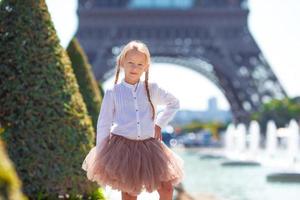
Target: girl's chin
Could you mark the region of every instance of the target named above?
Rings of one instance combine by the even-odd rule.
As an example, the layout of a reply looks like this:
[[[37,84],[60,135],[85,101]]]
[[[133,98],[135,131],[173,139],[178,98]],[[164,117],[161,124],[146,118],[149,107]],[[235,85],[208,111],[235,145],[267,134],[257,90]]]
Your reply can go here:
[[[135,81],[135,80],[139,79],[137,75],[133,75],[129,73],[127,76],[127,78],[131,80],[131,81]]]

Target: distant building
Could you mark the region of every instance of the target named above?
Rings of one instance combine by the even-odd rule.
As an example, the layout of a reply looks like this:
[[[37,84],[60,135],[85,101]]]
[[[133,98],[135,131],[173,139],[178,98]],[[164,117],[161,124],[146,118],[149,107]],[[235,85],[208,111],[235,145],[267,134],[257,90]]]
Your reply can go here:
[[[232,120],[232,115],[230,111],[226,110],[222,110],[218,108],[217,100],[214,96],[208,100],[208,107],[207,109],[203,111],[199,110],[198,111],[194,110],[179,110],[172,121],[173,124],[176,124],[181,125],[189,123],[196,120],[196,121],[207,122],[214,121],[218,122],[225,123]]]

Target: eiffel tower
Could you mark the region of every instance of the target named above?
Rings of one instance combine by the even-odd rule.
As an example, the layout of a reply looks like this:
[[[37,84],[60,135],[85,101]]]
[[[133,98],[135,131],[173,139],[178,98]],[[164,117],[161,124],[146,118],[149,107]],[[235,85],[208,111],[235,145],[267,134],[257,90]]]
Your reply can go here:
[[[141,40],[147,44],[150,50],[153,63],[173,63],[193,70],[203,75],[216,85],[223,93],[229,102],[235,123],[249,123],[251,113],[258,110],[261,104],[275,98],[279,99],[285,97],[286,93],[264,57],[260,49],[249,31],[247,21],[249,12],[246,0],[162,0],[158,1],[150,0],[80,0],[78,12],[79,18],[79,29],[76,35],[85,50],[92,65],[97,80],[104,81],[113,75],[115,68],[115,59],[123,45],[129,41],[136,39]],[[198,85],[191,89],[200,92],[205,89]]]

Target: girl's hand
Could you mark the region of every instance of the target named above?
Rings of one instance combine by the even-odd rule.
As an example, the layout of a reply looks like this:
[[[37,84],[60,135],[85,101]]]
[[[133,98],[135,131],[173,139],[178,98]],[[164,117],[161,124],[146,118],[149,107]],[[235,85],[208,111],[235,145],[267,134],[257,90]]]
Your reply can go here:
[[[157,125],[155,125],[155,138],[160,141],[162,140],[161,127]]]

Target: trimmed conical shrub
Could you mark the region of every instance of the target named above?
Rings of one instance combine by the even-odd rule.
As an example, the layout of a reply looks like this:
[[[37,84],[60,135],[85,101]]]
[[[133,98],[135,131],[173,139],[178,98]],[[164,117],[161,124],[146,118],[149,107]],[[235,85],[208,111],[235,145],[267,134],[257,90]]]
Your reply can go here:
[[[83,96],[85,102],[87,106],[88,112],[92,118],[94,128],[96,131],[96,127],[99,113],[102,99],[98,85],[93,73],[92,70],[91,66],[88,61],[87,56],[86,56],[77,39],[78,38],[73,38],[70,43],[67,49],[68,54],[71,60],[73,68],[79,85],[80,91]]]
[[[0,199],[15,200],[27,200],[28,198],[22,193],[22,189],[21,188],[22,184],[14,168],[13,164],[8,157],[5,149],[5,145],[0,138]]]
[[[57,199],[57,194],[78,194],[89,193],[96,189],[96,184],[89,181],[86,177],[85,171],[81,169],[81,165],[87,153],[94,146],[95,136],[91,119],[88,115],[86,107],[81,94],[69,59],[65,50],[61,47],[44,0],[2,0],[0,4],[0,111],[0,124],[4,125],[5,131],[3,137],[6,143],[9,156],[13,161],[17,171],[22,181],[25,194],[32,199],[36,199],[36,195]]]
[[[98,86],[100,91],[101,96],[103,97],[105,92],[104,91],[103,86],[102,88],[102,84],[99,80],[98,82]]]

